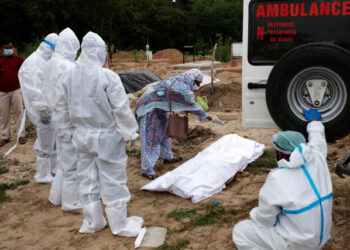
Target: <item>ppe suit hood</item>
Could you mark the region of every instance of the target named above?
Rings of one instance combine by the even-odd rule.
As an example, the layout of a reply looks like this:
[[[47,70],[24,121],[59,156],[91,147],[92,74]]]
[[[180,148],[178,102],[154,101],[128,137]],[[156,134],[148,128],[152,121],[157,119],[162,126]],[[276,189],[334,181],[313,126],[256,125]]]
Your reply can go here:
[[[67,28],[62,31],[59,34],[55,50],[55,55],[56,53],[67,59],[72,61],[76,58],[77,52],[80,48],[80,44],[78,39],[75,34],[70,28]]]
[[[56,45],[58,39],[58,35],[55,33],[50,33],[50,34],[46,36],[43,42],[41,42],[37,50],[40,55],[42,56],[45,61],[49,60],[51,56],[54,51],[50,46],[50,45],[44,42],[45,41],[46,41],[54,45]]]
[[[300,144],[291,154],[289,160],[289,161],[282,159],[278,161],[278,165],[279,167],[296,168],[300,168],[302,164],[304,164],[307,162],[311,161],[313,157],[310,147],[309,147],[304,144]]]
[[[91,63],[100,66],[102,66],[105,62],[107,54],[107,48],[105,43],[101,37],[97,34],[92,32],[88,32],[84,37],[81,45],[82,51],[80,56],[78,60],[79,63]]]

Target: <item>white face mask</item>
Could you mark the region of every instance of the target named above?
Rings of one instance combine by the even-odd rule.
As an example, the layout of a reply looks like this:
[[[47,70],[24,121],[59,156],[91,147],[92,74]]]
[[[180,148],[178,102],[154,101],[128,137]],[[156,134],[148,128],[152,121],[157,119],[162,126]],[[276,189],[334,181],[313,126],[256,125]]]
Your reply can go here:
[[[196,84],[193,86],[193,90],[198,90],[199,88]]]
[[[3,52],[3,56],[11,56],[13,53],[13,49],[4,49]]]

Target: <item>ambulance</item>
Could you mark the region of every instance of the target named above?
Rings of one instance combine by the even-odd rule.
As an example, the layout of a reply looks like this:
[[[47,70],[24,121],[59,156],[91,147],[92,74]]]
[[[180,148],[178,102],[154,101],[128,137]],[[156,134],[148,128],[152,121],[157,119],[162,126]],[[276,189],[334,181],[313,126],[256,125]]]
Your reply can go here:
[[[350,0],[244,0],[243,27],[242,84],[242,127],[271,128],[278,127],[283,130],[296,130],[305,133],[306,121],[303,115],[303,109],[317,109],[322,115],[322,120],[326,128],[327,141],[332,141],[342,138],[350,133]]]

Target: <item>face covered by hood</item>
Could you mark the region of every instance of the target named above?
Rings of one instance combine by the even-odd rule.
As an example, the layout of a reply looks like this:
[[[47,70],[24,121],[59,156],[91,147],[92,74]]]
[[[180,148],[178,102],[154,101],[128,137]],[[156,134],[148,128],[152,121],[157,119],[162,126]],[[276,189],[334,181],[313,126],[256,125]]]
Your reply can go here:
[[[91,63],[96,65],[103,66],[105,62],[107,54],[107,48],[105,43],[101,37],[97,34],[93,32],[88,32],[84,37],[81,45],[82,51],[80,56],[78,60],[79,63]]]
[[[49,60],[51,57],[53,52],[54,52],[56,44],[58,39],[58,35],[56,33],[52,33],[48,35],[47,35],[44,40],[39,46],[38,50],[40,51],[42,56],[43,56],[45,61]]]
[[[62,31],[59,34],[55,50],[55,53],[57,53],[61,55],[65,58],[72,61],[75,60],[78,51],[80,47],[80,43],[74,32],[69,28],[67,28]]]
[[[176,87],[183,90],[188,90],[193,91],[194,89],[194,85],[193,85],[195,80],[199,82],[202,82],[203,80],[203,75],[200,70],[196,69],[191,69],[178,76],[174,77],[174,79],[176,82],[174,86],[175,87]]]

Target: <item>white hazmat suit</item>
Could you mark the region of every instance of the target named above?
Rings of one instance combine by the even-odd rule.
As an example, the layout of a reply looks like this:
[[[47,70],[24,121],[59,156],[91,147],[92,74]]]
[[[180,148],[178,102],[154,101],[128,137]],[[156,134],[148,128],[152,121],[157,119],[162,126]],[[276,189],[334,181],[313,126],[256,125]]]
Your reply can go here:
[[[75,59],[80,46],[79,40],[70,28],[65,28],[59,35],[54,53],[51,59],[45,66],[45,81],[47,84],[45,90],[49,106],[53,111],[53,115],[52,119],[56,134],[57,152],[58,170],[53,182],[50,194],[49,199],[54,205],[58,205],[62,204],[62,211],[82,212],[82,208],[79,197],[77,178],[77,154],[72,143],[72,134],[73,128],[69,118],[68,110],[60,109],[57,104],[60,97],[64,94],[59,84],[61,84],[60,80],[66,72],[73,68],[75,64]]]
[[[305,144],[301,144],[291,153],[289,161],[283,159],[278,161],[278,168],[271,171],[259,194],[259,206],[251,210],[250,214],[251,220],[245,220],[237,224],[233,230],[233,240],[239,249],[274,249],[278,250],[287,249],[319,249],[329,240],[332,223],[332,184],[326,160],[327,152],[327,144],[325,139],[324,128],[323,124],[318,121],[313,121],[307,125],[307,129],[309,136],[309,143]]]
[[[55,47],[56,41],[58,37],[57,34],[52,33],[45,37],[45,40],[40,45],[37,50],[30,55],[21,66],[18,74],[24,101],[28,115],[31,120],[36,127],[37,137],[34,147],[34,150],[37,156],[37,169],[34,178],[37,183],[51,183],[53,178],[51,174],[56,172],[56,161],[55,134],[53,124],[48,121],[44,124],[40,116],[43,112],[49,115],[53,112],[48,106],[44,91],[44,85],[47,84],[44,80],[44,66],[51,57]]]
[[[141,217],[132,216],[127,218],[127,203],[130,199],[130,194],[126,185],[127,179],[126,173],[127,157],[125,147],[125,141],[135,140],[138,136],[137,132],[138,126],[129,105],[129,101],[119,76],[110,70],[102,67],[106,59],[107,52],[105,43],[98,35],[92,32],[88,32],[83,39],[81,47],[82,51],[75,67],[66,77],[63,81],[63,86],[67,100],[63,100],[62,104],[68,103],[70,119],[75,128],[73,141],[78,153],[78,175],[80,186],[80,196],[84,209],[84,220],[79,232],[84,233],[93,233],[104,228],[106,224],[102,209],[100,197],[106,206],[105,210],[111,230],[114,235],[129,236],[136,236],[142,227],[143,221]]]

